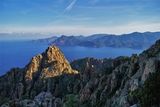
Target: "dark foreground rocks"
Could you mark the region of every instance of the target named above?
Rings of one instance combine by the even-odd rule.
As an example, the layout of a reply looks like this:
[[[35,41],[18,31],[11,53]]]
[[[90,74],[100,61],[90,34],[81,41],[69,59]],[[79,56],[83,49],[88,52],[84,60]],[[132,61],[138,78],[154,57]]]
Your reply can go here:
[[[113,59],[102,59],[86,58],[74,61],[70,65],[61,52],[57,47],[53,46],[49,47],[45,52],[34,57],[26,67],[21,69],[15,68],[10,71],[5,75],[0,77],[0,103],[1,107],[160,107],[160,98],[159,100],[160,92],[160,41],[157,41],[153,46],[139,55],[133,55],[130,57],[120,57]]]

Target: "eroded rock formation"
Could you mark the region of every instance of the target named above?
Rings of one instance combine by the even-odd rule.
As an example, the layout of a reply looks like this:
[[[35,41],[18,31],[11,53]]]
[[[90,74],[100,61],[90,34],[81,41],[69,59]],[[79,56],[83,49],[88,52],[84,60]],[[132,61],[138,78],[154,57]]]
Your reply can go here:
[[[19,69],[17,68],[13,69],[5,75],[0,78],[0,101],[1,107],[159,107],[160,105],[159,101],[160,89],[159,79],[160,75],[160,41],[157,41],[153,46],[139,55],[133,55],[130,57],[120,57],[113,59],[102,59],[86,58],[74,61],[70,65],[61,52],[57,47],[53,46],[49,47],[45,52],[32,58],[31,62],[23,69]]]

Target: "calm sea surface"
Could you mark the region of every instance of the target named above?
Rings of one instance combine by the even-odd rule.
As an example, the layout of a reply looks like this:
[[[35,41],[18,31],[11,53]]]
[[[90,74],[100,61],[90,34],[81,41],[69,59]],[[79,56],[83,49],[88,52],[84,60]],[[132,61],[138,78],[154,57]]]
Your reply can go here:
[[[34,56],[39,53],[42,53],[48,46],[48,44],[46,43],[35,42],[27,41],[4,41],[6,42],[2,41],[4,42],[0,42],[0,75],[4,74],[6,72],[12,68],[15,67],[23,67],[27,64],[29,63],[30,59]],[[111,47],[95,48],[77,47],[60,47],[65,56],[69,61],[73,61],[73,60],[86,57],[105,58],[114,58],[120,56],[129,56],[133,54],[134,53],[139,53],[143,51],[141,50],[136,50],[125,48],[109,48]]]

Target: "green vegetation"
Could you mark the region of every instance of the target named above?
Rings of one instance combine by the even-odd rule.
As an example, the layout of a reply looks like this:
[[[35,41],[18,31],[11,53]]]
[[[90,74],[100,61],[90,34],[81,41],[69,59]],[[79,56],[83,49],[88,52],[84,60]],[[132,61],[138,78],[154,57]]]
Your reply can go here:
[[[10,101],[8,100],[10,99],[6,98],[0,96],[0,107],[3,103],[4,104],[8,102]]]
[[[65,106],[66,107],[78,107],[79,103],[78,100],[78,95],[70,94],[66,96],[66,100],[64,104]]]
[[[160,105],[160,72],[155,72],[157,73],[150,74],[149,78],[145,81],[144,86],[143,88],[135,90],[135,91],[131,93],[131,95],[139,100],[141,102],[139,102],[142,107],[154,107],[152,106],[157,107],[159,107]]]

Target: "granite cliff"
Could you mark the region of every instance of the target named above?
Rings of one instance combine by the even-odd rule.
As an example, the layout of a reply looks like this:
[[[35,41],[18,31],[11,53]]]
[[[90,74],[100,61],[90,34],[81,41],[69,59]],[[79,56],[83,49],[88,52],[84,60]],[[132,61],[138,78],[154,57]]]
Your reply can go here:
[[[0,102],[10,101],[15,104],[11,106],[18,106],[14,103],[21,99],[28,98],[26,99],[30,98],[32,99],[36,95],[42,91],[50,91],[51,89],[50,85],[54,85],[55,84],[51,84],[51,80],[50,79],[58,76],[67,74],[70,75],[76,74],[78,73],[77,71],[72,69],[69,63],[59,49],[55,46],[50,46],[45,52],[36,56],[32,58],[28,65],[24,68],[20,69],[18,68],[14,68],[5,75],[0,78]],[[26,103],[28,100],[24,102]]]
[[[0,78],[0,101],[1,107],[160,107],[160,82],[159,84],[160,76],[160,40],[156,42],[156,43],[139,55],[134,54],[130,57],[120,57],[113,59],[102,59],[86,58],[74,61],[70,65],[58,48],[54,46],[50,46],[45,52],[32,58],[31,62],[23,69],[15,68]]]

